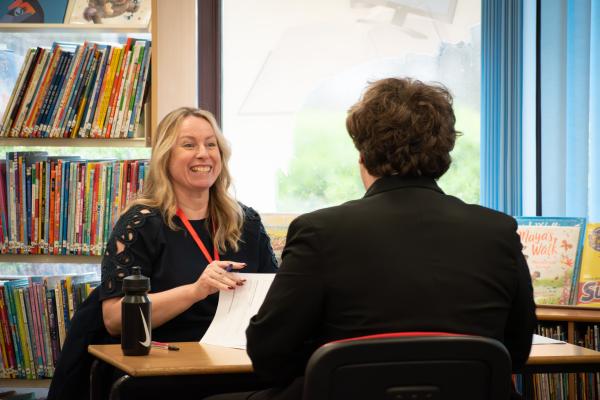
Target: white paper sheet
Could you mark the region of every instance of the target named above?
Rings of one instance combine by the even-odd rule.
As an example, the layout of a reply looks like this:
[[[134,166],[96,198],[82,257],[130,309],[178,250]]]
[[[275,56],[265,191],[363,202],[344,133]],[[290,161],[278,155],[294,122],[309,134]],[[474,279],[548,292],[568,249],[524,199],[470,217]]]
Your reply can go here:
[[[558,340],[535,334],[533,336],[533,340],[532,344],[534,345],[539,344],[563,344],[567,342],[559,340]]]
[[[244,349],[246,348],[246,341],[245,332],[250,320],[258,311],[274,278],[275,274],[253,273],[240,273],[239,275],[246,279],[245,285],[236,287],[235,290],[227,291],[220,291],[218,304],[216,312],[211,324],[205,334],[200,341],[200,343]]]

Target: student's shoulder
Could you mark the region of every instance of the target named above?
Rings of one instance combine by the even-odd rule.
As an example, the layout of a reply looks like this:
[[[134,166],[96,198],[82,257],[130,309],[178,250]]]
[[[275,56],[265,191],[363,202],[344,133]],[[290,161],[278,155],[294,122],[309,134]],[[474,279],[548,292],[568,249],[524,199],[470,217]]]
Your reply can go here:
[[[476,204],[465,203],[461,201],[467,214],[466,217],[475,222],[479,222],[485,225],[489,229],[495,228],[501,230],[515,231],[517,227],[517,223],[514,217],[500,211]]]
[[[350,220],[360,213],[363,206],[361,199],[354,200],[338,205],[323,208],[302,214],[295,218],[291,223],[297,226],[310,226],[322,229],[334,229],[340,227],[343,221]]]

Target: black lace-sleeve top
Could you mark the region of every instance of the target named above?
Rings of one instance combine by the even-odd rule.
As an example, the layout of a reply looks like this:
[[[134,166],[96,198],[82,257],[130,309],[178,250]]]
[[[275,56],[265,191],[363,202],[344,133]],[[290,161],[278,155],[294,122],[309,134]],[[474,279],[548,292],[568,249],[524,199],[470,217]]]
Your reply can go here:
[[[159,292],[195,282],[203,271],[208,263],[204,256],[179,219],[175,216],[175,221],[182,229],[172,231],[164,222],[158,211],[144,206],[137,206],[122,215],[113,229],[102,261],[101,274],[100,300],[123,296],[122,279],[131,273],[131,267],[140,266],[144,275],[150,277],[151,292]],[[277,264],[268,237],[258,214],[252,208],[243,206],[245,216],[239,252],[228,251],[219,255],[222,260],[245,262],[248,266],[240,272],[276,272]],[[153,330],[153,338],[159,341],[191,341],[200,339],[208,327],[215,313],[219,294],[214,294],[203,300],[198,302],[178,316],[159,327]],[[191,224],[205,243],[213,243],[204,220],[191,220]],[[117,240],[123,244],[123,249],[120,253],[117,249]]]

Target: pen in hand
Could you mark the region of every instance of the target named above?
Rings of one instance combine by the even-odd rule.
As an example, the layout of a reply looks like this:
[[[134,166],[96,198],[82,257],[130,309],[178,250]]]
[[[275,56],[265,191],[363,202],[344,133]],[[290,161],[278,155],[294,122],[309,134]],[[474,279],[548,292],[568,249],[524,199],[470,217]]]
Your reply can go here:
[[[233,264],[229,264],[225,269],[226,272],[232,272],[233,270]],[[243,286],[243,285],[246,280],[247,279],[243,279],[243,280],[236,283],[237,286]],[[243,266],[245,267],[246,265],[244,262]],[[229,289],[233,289],[233,287],[229,287]]]

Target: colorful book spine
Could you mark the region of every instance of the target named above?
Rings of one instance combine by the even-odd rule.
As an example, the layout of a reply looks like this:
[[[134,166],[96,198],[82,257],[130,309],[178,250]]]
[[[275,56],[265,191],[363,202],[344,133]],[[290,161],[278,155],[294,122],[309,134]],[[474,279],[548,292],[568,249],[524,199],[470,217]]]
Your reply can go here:
[[[28,322],[25,311],[23,292],[23,287],[17,287],[14,291],[17,316],[17,323],[18,331],[23,347],[23,352],[25,371],[25,375],[27,379],[34,379],[34,373],[35,369],[31,342],[28,331]]]
[[[81,122],[88,103],[95,80],[96,80],[102,53],[98,50],[94,50],[93,60],[86,77],[85,80],[81,96],[75,108],[74,113],[69,124],[67,133],[69,137],[73,138],[77,137],[78,132],[81,126]]]
[[[17,378],[26,378],[26,373],[24,349],[24,345],[21,340],[19,330],[17,310],[16,289],[21,283],[18,279],[14,281],[6,282],[5,287],[6,302],[8,306],[10,327],[14,345],[17,365]]]
[[[58,330],[57,310],[56,303],[55,286],[54,279],[49,277],[44,277],[44,285],[45,289],[48,314],[48,324],[52,356],[52,365],[56,365],[57,360],[60,353],[60,344]]]
[[[41,69],[40,67],[40,73],[37,79],[37,84],[31,98],[28,111],[23,122],[22,129],[22,137],[33,137],[34,123],[38,113],[40,105],[46,91],[52,70],[56,60],[55,53],[52,51],[47,51],[44,56],[45,60]]]
[[[98,108],[97,108],[92,130],[92,137],[102,137],[104,130],[104,125],[112,93],[114,88],[115,76],[119,69],[120,69],[123,53],[121,48],[116,47],[112,49],[114,52],[106,80],[106,84],[103,83],[101,97]]]
[[[51,130],[56,112],[58,103],[62,95],[64,88],[64,84],[68,74],[68,72],[71,68],[74,58],[74,54],[70,52],[66,52],[64,61],[59,72],[54,89],[51,96],[48,101],[48,107],[45,113],[40,129],[41,133],[40,134],[41,137],[51,137]]]
[[[129,123],[127,137],[130,138],[134,137],[137,131],[141,113],[144,103],[146,91],[146,86],[148,75],[150,69],[151,47],[151,42],[147,42],[144,54],[144,58],[142,64],[142,69],[137,87],[133,110]]]
[[[71,121],[75,112],[76,112],[79,101],[85,88],[85,83],[92,67],[95,51],[95,44],[88,44],[85,48],[83,57],[81,62],[81,66],[74,80],[73,86],[71,90],[71,96],[65,107],[65,112],[64,117],[59,126],[59,136],[67,138],[71,136],[69,130],[71,126]]]
[[[112,91],[106,115],[106,122],[103,129],[102,136],[106,138],[110,138],[113,124],[118,103],[122,95],[124,77],[127,72],[131,56],[131,49],[132,39],[128,38],[127,42],[124,46],[122,52],[121,62],[119,66],[113,86],[113,91]]]
[[[8,222],[9,252],[16,255],[18,252],[17,227],[17,209],[18,211],[17,202],[18,200],[16,172],[17,174],[17,163],[18,153],[14,152],[9,152],[5,155],[7,156],[6,166],[7,172],[7,208]]]
[[[36,87],[47,56],[47,51],[42,48],[38,48],[36,52],[35,62],[31,65],[29,77],[26,83],[26,87],[24,88],[22,96],[20,98],[18,111],[15,115],[11,131],[11,137],[22,137],[21,126],[28,112],[32,97]]]
[[[102,49],[103,53],[99,74],[95,81],[90,98],[90,101],[84,116],[81,129],[78,137],[92,137],[92,126],[103,88],[106,84],[109,70],[114,52],[114,48],[109,45]]]
[[[33,379],[36,379],[39,375],[39,367],[42,360],[41,355],[40,343],[37,339],[37,331],[36,320],[32,296],[31,295],[31,286],[28,284],[27,286],[20,289],[22,293],[23,300],[23,312],[27,338],[29,343],[31,355],[31,374]]]
[[[581,270],[578,285],[578,293],[577,304],[589,306],[600,307],[600,223],[587,223],[583,244],[583,248],[581,260]]]
[[[70,66],[65,75],[65,79],[57,99],[56,105],[53,111],[52,117],[50,119],[51,123],[49,133],[49,137],[61,137],[59,130],[60,126],[64,117],[65,108],[72,95],[72,90],[74,82],[82,65],[82,58],[86,49],[86,43],[77,46],[74,54],[74,58]]]
[[[68,55],[64,53],[59,46],[56,50],[57,58],[56,65],[49,81],[47,90],[41,103],[39,112],[37,116],[32,135],[35,137],[42,137],[42,124],[45,119],[49,109],[51,100],[54,96],[55,92],[57,89],[57,82],[62,73]]]
[[[15,345],[13,341],[12,336],[9,319],[9,312],[4,287],[5,281],[0,281],[0,327],[3,333],[4,345],[2,353],[6,361],[7,367],[6,365],[5,370],[7,375],[6,378],[17,378],[17,363],[15,353]]]
[[[129,64],[127,67],[127,71],[123,79],[123,83],[118,107],[118,111],[115,120],[115,124],[110,136],[118,138],[122,138],[122,126],[127,113],[135,79],[135,75],[139,73],[139,65],[140,53],[143,41],[135,40],[132,43],[132,48],[129,53]]]
[[[20,93],[21,89],[24,84],[32,61],[35,53],[35,49],[30,49],[26,52],[23,65],[20,71],[14,88],[6,108],[4,111],[0,126],[0,136],[5,137],[10,135],[10,131],[12,124],[13,113],[14,109],[18,107],[18,93]]]

